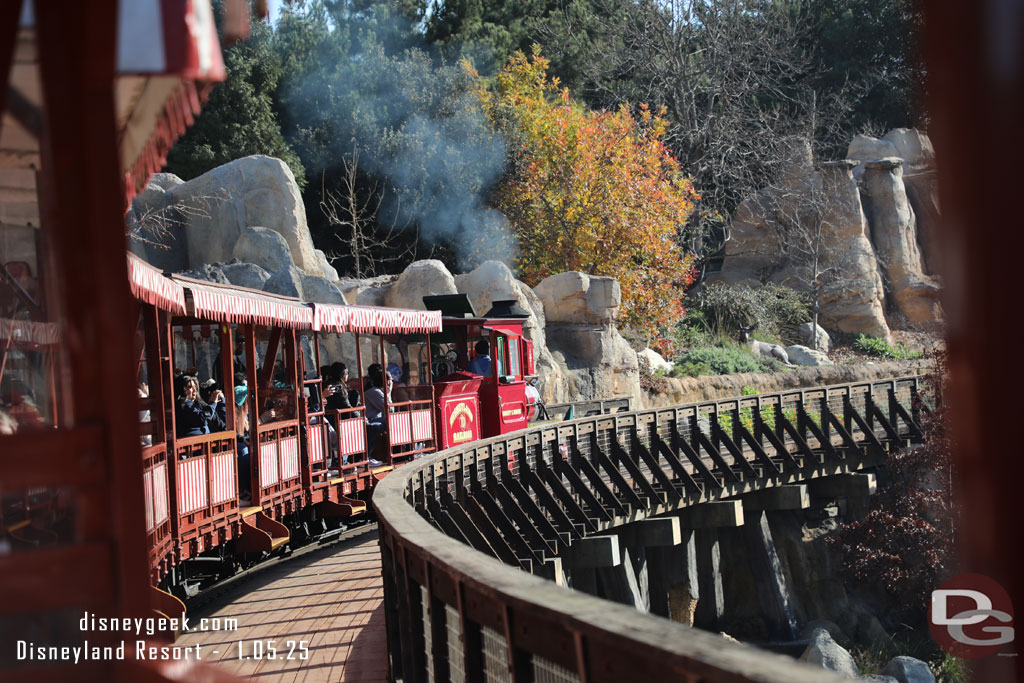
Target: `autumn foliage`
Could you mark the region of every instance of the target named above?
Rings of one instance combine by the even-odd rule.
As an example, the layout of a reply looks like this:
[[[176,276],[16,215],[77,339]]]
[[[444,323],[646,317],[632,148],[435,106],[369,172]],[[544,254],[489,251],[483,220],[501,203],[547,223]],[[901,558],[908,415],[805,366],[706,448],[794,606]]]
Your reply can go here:
[[[509,139],[509,170],[490,202],[509,219],[520,246],[515,266],[520,277],[532,286],[551,274],[573,270],[616,277],[621,284],[623,322],[646,335],[654,343],[668,344],[663,332],[684,314],[681,300],[687,286],[693,282],[693,256],[683,252],[677,244],[677,232],[692,211],[696,196],[690,179],[685,176],[663,142],[667,122],[643,106],[635,118],[625,106],[613,112],[589,110],[571,99],[567,89],[560,89],[558,79],[547,77],[548,62],[535,48],[532,58],[519,53],[511,57],[490,90],[480,93],[488,117]]]

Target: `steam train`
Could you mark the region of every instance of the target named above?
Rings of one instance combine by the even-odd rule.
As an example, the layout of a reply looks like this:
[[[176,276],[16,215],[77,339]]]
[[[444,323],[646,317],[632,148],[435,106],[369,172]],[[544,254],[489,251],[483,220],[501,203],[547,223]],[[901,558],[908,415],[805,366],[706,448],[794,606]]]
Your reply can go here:
[[[139,423],[141,448],[150,581],[166,599],[184,598],[260,559],[335,533],[366,512],[369,491],[392,468],[436,450],[524,428],[537,407],[527,396],[534,371],[532,343],[522,335],[527,314],[510,301],[498,302],[486,316],[478,317],[466,295],[424,297],[428,310],[321,304],[162,273],[129,253],[130,285],[141,308],[136,332]],[[5,505],[0,520],[15,542],[45,544],[62,506],[55,493],[43,491]],[[217,431],[186,436],[177,409],[182,374],[219,385],[224,395]],[[379,424],[367,420],[368,367],[386,371],[393,381]],[[321,369],[341,360],[352,370],[347,385],[329,384]],[[352,407],[331,410],[323,398],[332,392],[346,391]],[[36,351],[57,345],[40,330],[33,330]],[[467,371],[478,358],[488,366],[483,375]]]

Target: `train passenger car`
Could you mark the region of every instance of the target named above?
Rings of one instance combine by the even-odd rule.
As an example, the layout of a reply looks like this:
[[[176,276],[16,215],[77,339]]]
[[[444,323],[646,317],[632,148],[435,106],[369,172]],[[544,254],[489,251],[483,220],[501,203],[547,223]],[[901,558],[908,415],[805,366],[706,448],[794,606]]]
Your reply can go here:
[[[408,394],[426,394],[426,400],[411,396],[399,402],[387,397],[387,425],[379,431],[375,452],[361,387],[355,408],[332,410],[324,399],[333,391],[324,384],[321,335],[347,335],[355,338],[356,371],[363,376],[362,348],[371,340],[370,360],[391,360],[385,339],[393,339],[395,348],[409,351],[409,338],[420,339],[423,347],[430,332],[440,329],[440,312],[318,305],[241,288],[162,274],[129,254],[131,289],[142,305],[137,336],[143,482],[151,580],[184,596],[254,560],[337,529],[339,520],[365,511],[365,501],[357,499],[397,460],[434,449],[432,421],[421,419],[433,389],[428,385],[407,387]]]

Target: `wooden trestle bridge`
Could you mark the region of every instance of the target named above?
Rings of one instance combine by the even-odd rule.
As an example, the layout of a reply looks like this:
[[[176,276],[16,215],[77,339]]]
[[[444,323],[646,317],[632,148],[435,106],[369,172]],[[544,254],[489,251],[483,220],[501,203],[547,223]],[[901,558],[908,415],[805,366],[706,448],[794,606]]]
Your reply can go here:
[[[841,385],[587,418],[544,426],[450,450],[399,469],[378,485],[373,500],[379,519],[391,680],[413,681],[743,681],[813,682],[842,680],[784,657],[726,641],[721,637],[558,585],[585,586],[586,570],[610,552],[609,564],[619,564],[619,539],[667,538],[652,545],[678,543],[678,522],[721,501],[766,494],[809,483],[820,487],[869,476],[857,472],[880,464],[888,452],[922,439],[919,416],[927,409],[919,376],[886,381]]]

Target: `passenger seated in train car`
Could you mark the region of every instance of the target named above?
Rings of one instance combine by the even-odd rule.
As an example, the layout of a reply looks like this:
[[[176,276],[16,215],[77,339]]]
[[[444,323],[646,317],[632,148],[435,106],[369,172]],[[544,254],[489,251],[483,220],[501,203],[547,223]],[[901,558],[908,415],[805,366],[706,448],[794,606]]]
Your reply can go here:
[[[209,421],[209,427],[211,433],[227,431],[226,408],[226,400],[224,395],[217,382],[211,378],[201,384],[200,390],[200,394],[204,402],[214,407],[214,411],[212,416]]]
[[[248,390],[247,386],[239,384],[234,387],[235,423],[239,498],[244,499],[251,499],[251,473],[249,433],[250,429],[247,399],[248,395]]]
[[[393,382],[391,375],[383,372],[382,367],[378,364],[372,364],[368,369],[368,377],[371,388],[365,393],[366,401],[367,444],[368,452],[372,453],[379,437],[386,431],[387,423],[386,418],[387,406],[391,401],[390,395]],[[378,460],[371,458],[370,465],[376,467],[382,463]]]
[[[338,385],[344,390],[336,393],[333,402],[329,399],[327,405],[328,409],[337,410],[356,407],[360,405],[360,391],[350,388],[350,373],[345,363],[336,360],[330,367],[331,382]]]
[[[492,360],[489,354],[489,341],[482,339],[475,343],[476,357],[468,364],[468,371],[486,377],[491,377]]]
[[[387,370],[388,375],[392,381],[391,402],[399,403],[411,400],[410,396],[403,381],[403,373],[401,367],[394,363],[388,363]]]
[[[175,408],[176,434],[178,438],[194,436],[211,433],[211,419],[214,427],[224,424],[226,409],[224,405],[223,393],[218,390],[215,394],[219,404],[212,406],[205,402],[200,396],[198,379],[193,375],[180,375],[175,381],[176,404]]]

